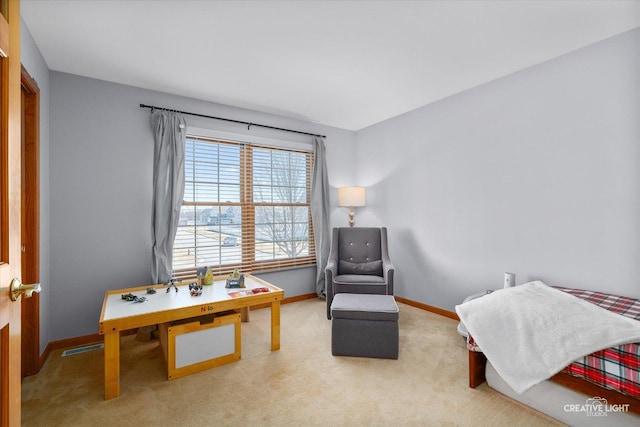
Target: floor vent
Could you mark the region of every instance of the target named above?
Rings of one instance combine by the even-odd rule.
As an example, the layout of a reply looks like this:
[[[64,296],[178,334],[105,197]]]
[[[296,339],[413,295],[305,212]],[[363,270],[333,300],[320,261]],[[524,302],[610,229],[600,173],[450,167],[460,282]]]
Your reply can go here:
[[[104,344],[95,344],[97,345],[92,345],[83,347],[75,348],[70,350],[66,350],[62,353],[62,357],[73,355],[86,352],[104,348]]]

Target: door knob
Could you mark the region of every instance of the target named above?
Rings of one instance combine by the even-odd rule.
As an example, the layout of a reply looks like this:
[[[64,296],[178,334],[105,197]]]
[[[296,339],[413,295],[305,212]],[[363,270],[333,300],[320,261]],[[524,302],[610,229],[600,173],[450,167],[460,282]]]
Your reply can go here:
[[[31,298],[34,292],[40,293],[41,289],[40,283],[30,284],[25,285],[21,283],[20,279],[14,278],[11,282],[10,287],[11,301],[17,301],[21,293],[24,293],[27,298]]]

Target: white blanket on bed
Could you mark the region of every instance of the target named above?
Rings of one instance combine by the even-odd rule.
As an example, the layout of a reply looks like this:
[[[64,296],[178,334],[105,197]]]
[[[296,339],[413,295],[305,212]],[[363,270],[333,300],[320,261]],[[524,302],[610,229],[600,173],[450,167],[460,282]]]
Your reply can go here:
[[[556,374],[576,359],[605,348],[632,342],[640,342],[640,322],[617,314],[564,292],[550,287],[539,281],[499,290],[455,307],[459,317],[498,373],[516,393],[521,394],[531,387]]]

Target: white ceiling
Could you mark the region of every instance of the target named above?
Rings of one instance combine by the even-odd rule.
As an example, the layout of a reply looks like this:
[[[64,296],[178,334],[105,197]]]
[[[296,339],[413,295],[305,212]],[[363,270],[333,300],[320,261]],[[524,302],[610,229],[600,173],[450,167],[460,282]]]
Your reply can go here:
[[[640,26],[640,1],[347,1],[209,1],[21,0],[22,16],[50,69],[240,107],[291,117],[352,130],[357,130],[424,105]]]

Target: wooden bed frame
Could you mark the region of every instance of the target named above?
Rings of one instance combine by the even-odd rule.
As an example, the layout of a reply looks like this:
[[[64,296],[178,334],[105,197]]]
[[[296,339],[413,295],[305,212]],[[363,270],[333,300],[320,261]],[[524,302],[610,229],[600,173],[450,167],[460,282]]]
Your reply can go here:
[[[550,380],[561,385],[591,397],[596,396],[605,398],[610,404],[629,404],[629,411],[640,415],[640,399],[611,390],[603,388],[586,380],[561,372],[550,378]],[[468,350],[469,355],[469,388],[475,388],[485,382],[486,356],[482,353]]]

